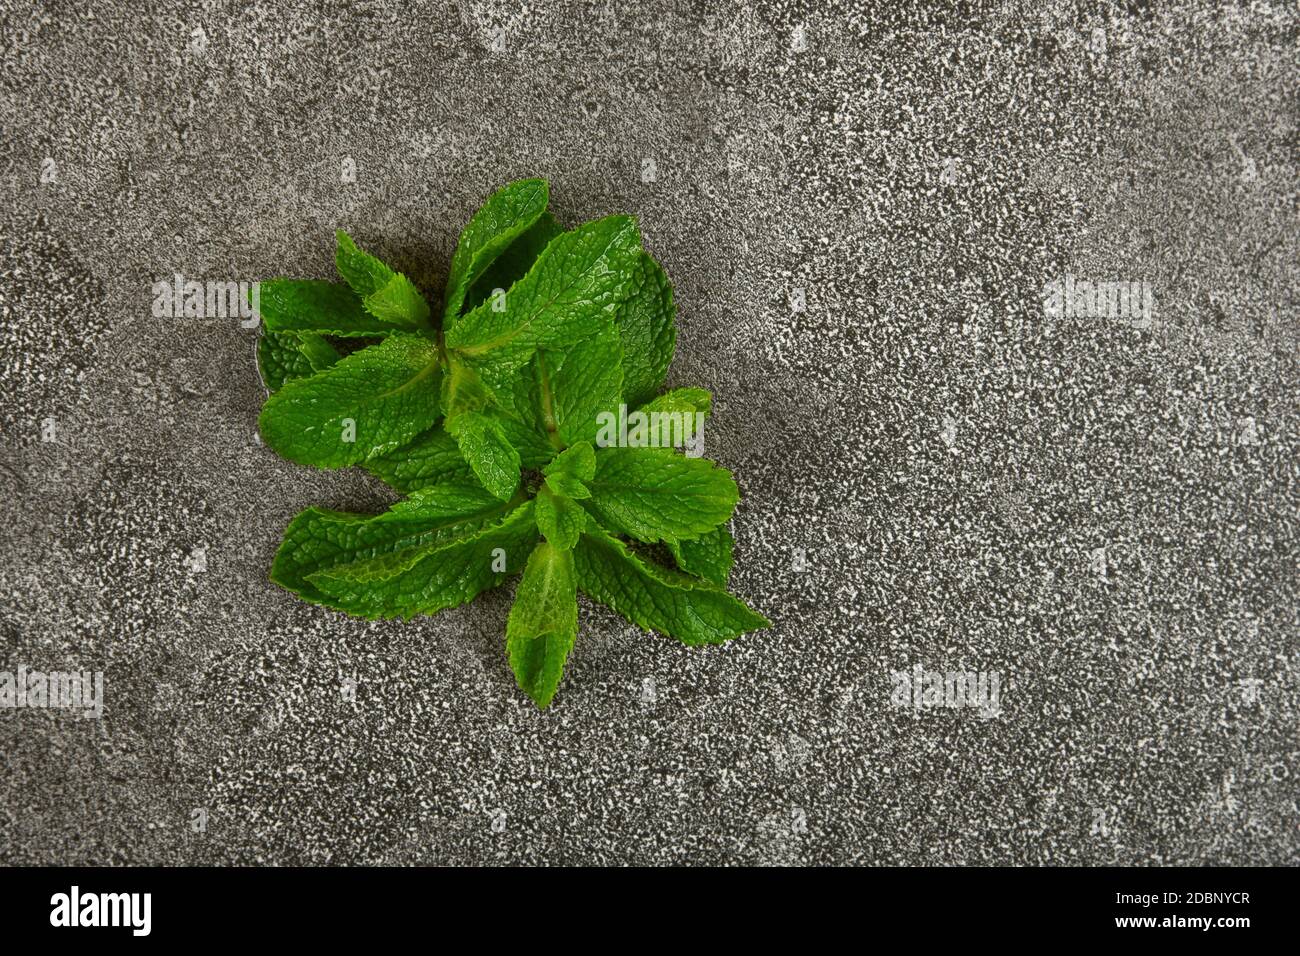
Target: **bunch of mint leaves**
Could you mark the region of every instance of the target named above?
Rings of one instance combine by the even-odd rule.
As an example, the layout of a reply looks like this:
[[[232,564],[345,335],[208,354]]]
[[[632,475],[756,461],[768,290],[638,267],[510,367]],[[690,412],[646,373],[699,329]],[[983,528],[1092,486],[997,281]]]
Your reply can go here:
[[[627,409],[709,414],[712,396],[702,388],[663,389],[676,341],[672,287],[660,266],[644,251],[634,218],[613,215],[565,232],[548,211],[549,186],[534,178],[504,186],[472,217],[453,255],[440,322],[413,283],[339,233],[335,263],[343,282],[279,279],[260,282],[259,368],[271,394],[258,421],[265,444],[287,459],[318,468],[362,467],[406,497],[376,516],[308,508],[291,521],[272,565],[271,580],[306,600],[364,618],[409,618],[459,605],[522,569],[506,629],[507,655],[519,685],[543,709],[551,702],[576,637],[578,589],[640,626],[672,636],[688,645],[719,643],[770,623],[726,591],[734,542],[726,527],[739,496],[730,473],[713,463],[669,447],[596,447],[600,414]]]

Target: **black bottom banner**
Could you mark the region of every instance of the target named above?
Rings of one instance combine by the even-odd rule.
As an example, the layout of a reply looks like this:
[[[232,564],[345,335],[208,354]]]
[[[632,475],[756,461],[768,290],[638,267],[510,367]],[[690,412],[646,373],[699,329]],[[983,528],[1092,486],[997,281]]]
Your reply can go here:
[[[681,917],[691,937],[714,936],[732,944],[778,921],[786,931],[812,935],[877,932],[932,944],[946,942],[1131,940],[1139,944],[1236,946],[1292,936],[1296,870],[1290,869],[1094,869],[614,870],[596,874],[568,868],[541,873],[522,870],[378,869],[9,869],[0,869],[0,905],[7,944],[40,935],[46,943],[118,941],[247,941],[341,944],[403,939],[414,928],[458,925],[488,913],[504,931],[535,933],[545,926],[556,940],[603,923],[617,911],[619,924],[661,929]]]

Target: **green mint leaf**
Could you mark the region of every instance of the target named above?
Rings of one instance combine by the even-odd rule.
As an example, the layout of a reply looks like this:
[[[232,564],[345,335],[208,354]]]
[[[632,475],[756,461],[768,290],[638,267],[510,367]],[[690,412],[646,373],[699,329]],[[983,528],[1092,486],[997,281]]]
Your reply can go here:
[[[313,371],[321,371],[332,366],[338,362],[341,357],[340,353],[322,336],[316,333],[303,332],[296,334],[299,350],[306,358]]]
[[[641,247],[634,219],[627,216],[612,216],[575,229],[552,240],[525,276],[514,284],[503,299],[484,302],[457,322],[446,336],[446,345],[469,359],[482,359],[490,354],[491,377],[481,365],[480,374],[499,392],[503,376],[525,365],[538,347],[565,347],[609,328],[632,280],[629,269]]]
[[[447,418],[446,429],[454,435],[462,428],[458,423],[461,416],[473,412],[481,412],[490,417],[500,426],[507,443],[519,453],[521,465],[531,468],[540,467],[554,456],[555,449],[545,432],[535,420],[517,415],[512,401],[504,408],[493,400],[492,394],[482,383],[478,370],[453,355],[449,357],[449,370],[444,379],[442,399]],[[527,387],[524,382],[512,386],[511,394]]]
[[[506,628],[508,658],[519,685],[542,710],[550,704],[562,677],[565,661],[575,642],[577,631],[576,579],[572,552],[558,548],[544,541],[538,543],[530,555],[517,590]]]
[[[519,484],[521,464],[520,454],[513,446],[500,420],[486,413],[474,411],[463,413],[447,422],[447,429],[456,439],[461,453],[485,488],[501,500],[511,498]]]
[[[418,614],[429,614],[464,603],[482,591],[501,583],[507,575],[521,570],[537,538],[532,502],[527,502],[506,513],[505,517],[467,536],[345,564],[336,564],[308,575],[307,580],[323,594],[330,605],[364,618],[410,618]]]
[[[724,523],[731,515],[739,496],[738,490],[728,471],[705,459],[683,457],[670,449],[650,448],[605,448],[596,455],[596,473],[594,479],[586,483],[593,494],[587,505],[599,521],[610,529],[648,543],[696,538]]]
[[[568,349],[538,350],[522,368],[514,368],[512,359],[520,354],[512,351],[508,358],[495,352],[483,357],[462,358],[454,351],[450,358],[452,368],[464,367],[478,389],[474,394],[475,407],[493,405],[540,436],[554,450],[579,441],[590,441],[597,434],[601,412],[616,413],[621,393],[621,345],[615,330],[608,326]]]
[[[703,448],[703,432],[711,402],[709,393],[704,389],[688,388],[670,391],[629,412],[621,405],[617,413],[601,411],[595,440],[597,447],[668,448],[684,449],[689,457],[699,457]]]
[[[448,354],[448,365],[461,381],[456,391],[464,393],[465,397],[452,403],[453,413],[463,410],[495,409],[510,418],[542,431],[542,436],[546,437],[534,410],[533,399],[535,388],[531,380],[533,373],[531,366],[527,364],[521,368],[499,364],[496,357],[466,357],[451,350]]]
[[[380,321],[407,326],[415,330],[429,329],[429,306],[417,288],[401,273],[394,275],[387,285],[364,299],[365,308]]]
[[[544,351],[539,354],[540,366],[544,371],[555,360],[559,364],[542,377],[541,383],[543,404],[553,417],[555,430],[565,445],[594,441],[599,431],[602,414],[617,416],[623,386],[622,347],[617,334],[612,328],[598,333],[561,352]]]
[[[567,350],[540,350],[521,371],[505,373],[511,383],[508,390],[502,385],[497,386],[495,403],[505,408],[508,414],[542,437],[554,449],[594,439],[598,433],[602,414],[616,415],[621,391],[621,345],[614,330],[606,329]],[[478,374],[492,373],[478,365]]]
[[[686,387],[671,390],[648,401],[640,406],[638,410],[648,414],[656,412],[663,413],[701,413],[707,416],[711,411],[711,393],[706,389],[694,387]]]
[[[462,361],[473,369],[490,402],[516,418],[524,420],[535,414],[531,410],[538,395],[535,378],[539,356],[532,347],[515,345],[482,355],[466,356],[454,351],[449,354],[452,361]]]
[[[407,494],[429,486],[449,481],[467,481],[480,485],[471,466],[465,459],[455,437],[439,424],[419,435],[409,444],[363,463],[363,467],[400,493]],[[498,420],[510,445],[519,451],[522,467],[539,468],[551,459],[555,450],[540,436],[532,434],[518,423],[503,418]]]
[[[517,281],[524,276],[551,240],[565,231],[550,213],[543,213],[536,222],[516,238],[510,245],[483,273],[473,284],[465,298],[464,307],[468,310],[472,310],[491,296],[496,289],[507,290]]]
[[[545,435],[505,415],[493,411],[510,445],[519,452],[522,467],[537,469],[551,461],[555,455],[555,448],[547,439]]]
[[[696,539],[668,542],[668,546],[679,568],[686,572],[703,578],[720,587],[726,587],[733,562],[734,539],[727,527],[719,527]]]
[[[551,448],[551,458],[561,444],[555,429],[553,413],[548,406],[544,407],[542,381],[549,367],[543,363],[543,353],[535,352],[522,367],[516,368],[513,363],[514,356],[492,353],[486,356],[462,359],[453,351],[449,356],[453,365],[462,360],[471,367],[489,403],[539,434]]]
[[[588,519],[581,505],[566,495],[552,491],[549,487],[542,487],[535,500],[535,509],[538,528],[544,538],[554,546],[565,550],[573,548]]]
[[[456,324],[468,290],[493,261],[541,217],[549,201],[549,185],[543,179],[528,179],[509,184],[496,192],[472,218],[461,234],[452,262],[447,286],[443,325],[445,331]]]
[[[381,318],[368,312],[362,299],[345,284],[315,280],[273,279],[259,283],[259,311],[266,330],[273,332],[311,332],[342,337],[371,337],[387,335],[394,332],[411,331],[409,324]]]
[[[402,494],[409,494],[423,488],[449,481],[468,481],[479,484],[472,470],[462,455],[455,437],[451,435],[439,424],[417,435],[412,442],[363,463],[364,468]]]
[[[567,475],[582,481],[589,481],[594,478],[596,469],[596,458],[594,449],[588,441],[576,442],[558,455],[542,469],[542,473],[547,477]]]
[[[545,481],[545,486],[558,495],[562,495],[575,500],[591,498],[591,492],[582,481],[569,475],[561,474],[548,477]]]
[[[631,553],[625,544],[589,522],[573,552],[578,587],[591,598],[608,606],[637,626],[669,635],[688,645],[721,643],[748,631],[770,626],[770,622],[724,590],[706,581],[644,561]]]
[[[308,580],[309,575],[330,567],[464,537],[503,517],[511,509],[472,481],[450,482],[421,490],[381,515],[367,515],[310,508],[296,516],[285,531],[284,539],[274,559],[270,576],[273,582],[311,602],[339,606]]]
[[[493,396],[483,383],[480,375],[477,369],[453,355],[448,357],[447,372],[442,381],[440,400],[447,418],[452,421],[463,413],[480,411],[490,406],[493,402]]]
[[[633,290],[616,317],[623,353],[623,397],[629,406],[636,406],[650,399],[663,385],[674,354],[676,338],[675,309],[672,287],[664,271],[648,253],[642,252],[635,266]]]
[[[589,481],[594,477],[596,464],[594,450],[589,442],[582,441],[568,448],[542,469],[545,480],[545,486],[557,495],[561,495],[571,499],[585,499],[591,497],[591,493],[584,482]]]
[[[364,299],[385,287],[395,274],[394,270],[376,257],[360,249],[348,233],[339,228],[336,232],[336,250],[335,259],[337,271],[351,289],[359,296]]]
[[[435,422],[439,414],[438,402],[440,371],[436,343],[419,336],[391,335],[382,342],[350,354],[331,367],[312,376],[288,382],[266,402],[258,422],[265,443],[282,456],[299,463],[324,468],[337,468],[362,462],[404,445]]]
[[[268,332],[264,328],[259,338],[257,355],[259,371],[268,389],[272,392],[278,391],[286,381],[306,377],[331,366],[339,360],[339,354],[323,337],[314,333],[282,333]]]
[[[347,283],[362,300],[365,310],[381,322],[415,331],[428,330],[430,310],[426,301],[409,279],[392,269],[376,257],[359,249],[349,235],[342,230],[337,230],[336,267]]]

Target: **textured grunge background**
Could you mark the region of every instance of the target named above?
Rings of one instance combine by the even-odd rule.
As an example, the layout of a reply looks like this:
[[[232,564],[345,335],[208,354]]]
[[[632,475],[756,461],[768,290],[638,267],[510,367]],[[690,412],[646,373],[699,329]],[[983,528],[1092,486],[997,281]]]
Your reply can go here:
[[[178,6],[1,0],[0,368],[0,666],[105,671],[105,718],[29,709],[0,710],[0,861],[15,863],[1298,863],[1297,656],[1298,31],[1295,4],[1033,3],[931,5],[630,3],[381,3]],[[309,504],[378,511],[387,493],[362,472],[316,472],[277,459],[254,436],[262,398],[250,333],[233,321],[153,319],[150,284],[173,274],[220,279],[331,275],[334,227],[342,225],[437,296],[459,228],[496,185],[531,174],[548,177],[563,222],[630,211],[676,284],[681,342],[669,382],[715,390],[708,449],[742,484],[735,590],[777,623],[722,648],[688,650],[584,603],[580,641],[553,709],[541,715],[514,686],[502,649],[510,588],[429,620],[372,624],[306,605],[267,583],[267,568],[288,518]],[[1044,315],[1043,283],[1066,276],[1151,282],[1158,309],[1153,326]],[[891,708],[891,671],[917,666],[999,672],[1002,713]]]

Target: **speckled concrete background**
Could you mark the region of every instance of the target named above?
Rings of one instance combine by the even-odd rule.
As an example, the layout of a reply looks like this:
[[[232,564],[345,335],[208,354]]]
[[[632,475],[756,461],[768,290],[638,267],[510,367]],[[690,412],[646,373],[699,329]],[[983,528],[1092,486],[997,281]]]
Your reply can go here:
[[[644,4],[395,3],[281,6],[1,2],[0,205],[0,489],[0,667],[104,670],[107,713],[98,721],[45,710],[0,710],[0,861],[11,863],[1298,863],[1297,526],[1298,28],[1295,4],[925,4]],[[547,176],[564,222],[630,211],[676,284],[681,342],[671,381],[715,390],[709,449],[742,483],[735,589],[777,624],[719,649],[687,650],[584,603],[581,637],[555,705],[542,715],[514,687],[502,649],[509,588],[431,620],[370,624],[299,603],[265,579],[284,524],[306,505],[381,510],[388,496],[365,474],[314,472],[277,459],[253,437],[262,393],[250,333],[233,322],[153,319],[150,284],[173,274],[228,279],[332,273],[332,229],[342,225],[437,295],[460,227],[492,188],[525,175]],[[1153,327],[1045,316],[1039,290],[1064,275],[1151,282],[1159,316]],[[890,672],[915,666],[999,672],[1002,713],[892,708]]]

